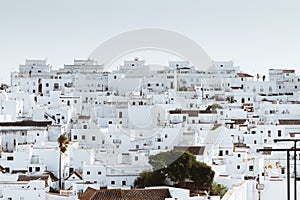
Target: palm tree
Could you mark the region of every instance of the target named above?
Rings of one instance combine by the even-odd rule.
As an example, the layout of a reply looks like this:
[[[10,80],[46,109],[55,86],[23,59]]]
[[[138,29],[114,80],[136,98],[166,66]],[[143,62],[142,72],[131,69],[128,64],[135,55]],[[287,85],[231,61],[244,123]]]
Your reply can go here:
[[[61,190],[62,186],[62,180],[61,171],[62,165],[61,167],[62,163],[62,154],[64,154],[67,150],[67,149],[69,142],[67,137],[65,137],[67,136],[63,134],[58,137],[57,141],[59,145],[60,152],[59,165],[59,186]]]

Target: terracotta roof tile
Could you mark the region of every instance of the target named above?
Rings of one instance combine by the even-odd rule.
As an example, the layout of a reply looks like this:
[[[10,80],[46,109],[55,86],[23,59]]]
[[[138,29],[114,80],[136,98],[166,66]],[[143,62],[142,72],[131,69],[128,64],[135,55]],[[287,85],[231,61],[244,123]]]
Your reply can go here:
[[[300,125],[300,120],[298,119],[279,119],[279,124],[282,125]]]
[[[80,195],[79,194],[79,199],[82,200],[90,200],[93,195],[98,191],[99,191],[99,190],[89,187]]]
[[[185,151],[187,151],[194,155],[203,155],[205,148],[205,146],[174,146],[174,150]]]
[[[0,126],[30,126],[43,127],[47,127],[47,126],[52,124],[52,122],[50,121],[39,121],[23,120],[25,121],[9,122],[0,122]]]
[[[93,195],[90,199],[91,200],[165,200],[165,198],[171,198],[171,196],[168,189],[140,189],[128,190],[114,189],[111,189],[107,190],[99,190],[95,193]],[[85,199],[79,198],[82,200],[87,200]]]
[[[241,78],[254,77],[252,75],[245,73],[237,73],[237,76]]]

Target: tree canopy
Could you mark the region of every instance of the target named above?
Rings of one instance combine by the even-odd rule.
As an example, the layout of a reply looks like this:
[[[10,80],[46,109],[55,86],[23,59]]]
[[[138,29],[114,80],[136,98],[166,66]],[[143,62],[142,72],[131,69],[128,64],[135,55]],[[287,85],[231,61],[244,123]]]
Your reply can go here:
[[[195,189],[206,189],[210,188],[213,182],[214,174],[215,174],[211,167],[201,162],[197,161],[195,156],[191,153],[182,151],[172,150],[173,151],[162,152],[158,154],[149,157],[149,162],[153,168],[153,172],[144,172],[136,179],[134,183],[135,187],[155,186],[160,185],[165,185],[167,178],[175,183],[179,185],[186,181],[192,181]]]
[[[210,195],[217,195],[221,197],[222,198],[228,190],[229,189],[225,186],[220,184],[218,184],[214,182],[212,185],[212,188],[210,192]]]
[[[61,153],[65,153],[67,149],[69,142],[67,137],[63,134],[59,136],[57,140],[57,142],[58,142]]]
[[[222,109],[223,107],[220,105],[216,103],[215,103],[211,105],[209,105],[207,106],[206,111],[217,112],[216,110],[218,109]]]

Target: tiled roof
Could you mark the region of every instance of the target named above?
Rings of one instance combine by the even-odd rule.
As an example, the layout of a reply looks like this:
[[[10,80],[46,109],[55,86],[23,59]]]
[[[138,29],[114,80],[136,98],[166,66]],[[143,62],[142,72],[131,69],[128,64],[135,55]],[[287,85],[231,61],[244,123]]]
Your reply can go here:
[[[29,170],[12,170],[12,174],[26,174],[28,171]]]
[[[122,196],[124,200],[142,200],[140,199],[149,200],[165,200],[165,198],[171,198],[171,196],[168,189],[141,189],[137,190],[123,190]]]
[[[169,113],[172,114],[188,114],[189,117],[198,117],[199,114],[212,114],[217,113],[209,110],[170,110]]]
[[[39,176],[33,175],[19,175],[17,181],[26,181],[37,180],[41,180],[45,181],[45,185],[46,187],[50,186],[48,184],[48,180],[50,176],[51,175],[37,175]]]
[[[281,72],[283,73],[295,73],[295,70],[291,69],[286,69]]]
[[[0,172],[1,172],[5,173],[5,168],[0,165]]]
[[[58,181],[58,179],[53,173],[49,171],[45,171],[44,173],[45,175],[49,175],[53,183],[54,182]]]
[[[185,151],[187,151],[193,154],[194,155],[203,155],[205,148],[205,146],[174,146],[174,150]]]
[[[140,189],[128,190],[114,189],[111,189],[107,190],[100,190],[95,193],[94,194],[90,199],[91,200],[164,200],[167,198],[171,198],[171,196],[168,189]],[[84,199],[80,198],[80,200],[86,200],[88,199]]]
[[[300,125],[300,120],[298,119],[279,119],[279,124],[282,125]]]
[[[111,189],[109,190],[100,190],[95,193],[92,197],[91,200],[123,200],[122,195],[122,190],[120,189]]]
[[[92,117],[88,116],[79,116],[78,119],[83,119],[88,120]]]
[[[170,110],[169,113],[172,114],[188,114],[189,117],[198,117],[198,115],[199,111],[197,110],[181,110],[177,109],[179,110],[175,109],[177,110]]]
[[[83,178],[82,177],[82,173],[80,171],[76,170],[77,171],[73,171],[69,176],[69,177],[66,178],[67,180],[74,174],[80,179],[82,180]]]
[[[52,123],[51,121],[39,121],[23,120],[25,121],[9,122],[0,122],[0,126],[30,126],[47,127],[49,125],[53,124]]]
[[[248,120],[244,119],[232,119],[233,122],[234,120],[234,124],[243,124]]]
[[[241,78],[254,77],[252,75],[245,73],[237,73],[237,76]]]
[[[89,187],[83,192],[85,193],[82,193],[79,197],[80,200],[90,200],[93,195],[98,191],[99,191],[99,190]]]

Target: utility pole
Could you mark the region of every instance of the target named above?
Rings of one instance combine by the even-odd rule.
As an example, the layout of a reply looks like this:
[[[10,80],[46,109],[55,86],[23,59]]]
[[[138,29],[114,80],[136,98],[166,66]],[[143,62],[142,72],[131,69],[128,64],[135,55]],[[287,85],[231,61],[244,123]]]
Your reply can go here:
[[[300,151],[300,149],[294,148],[290,148],[292,149],[257,149],[257,152],[270,152],[274,151],[279,152],[286,152],[287,154],[287,200],[290,200],[290,151],[291,151],[295,152]],[[297,192],[296,188],[294,191],[295,195]],[[296,195],[294,196],[295,198],[296,196]],[[294,199],[297,200],[296,198]]]
[[[260,176],[259,173],[257,178],[258,179],[256,179],[258,183],[256,184],[256,188],[258,191],[258,200],[261,200],[261,190],[265,189],[264,188],[264,185],[262,184],[260,184]]]
[[[297,156],[297,152],[295,150],[294,153],[294,160],[293,158],[294,162],[294,199],[297,200],[297,159],[296,161]],[[300,141],[300,139],[274,139],[274,141],[275,143],[280,142],[294,142],[294,144],[293,148],[296,149],[296,143]]]

